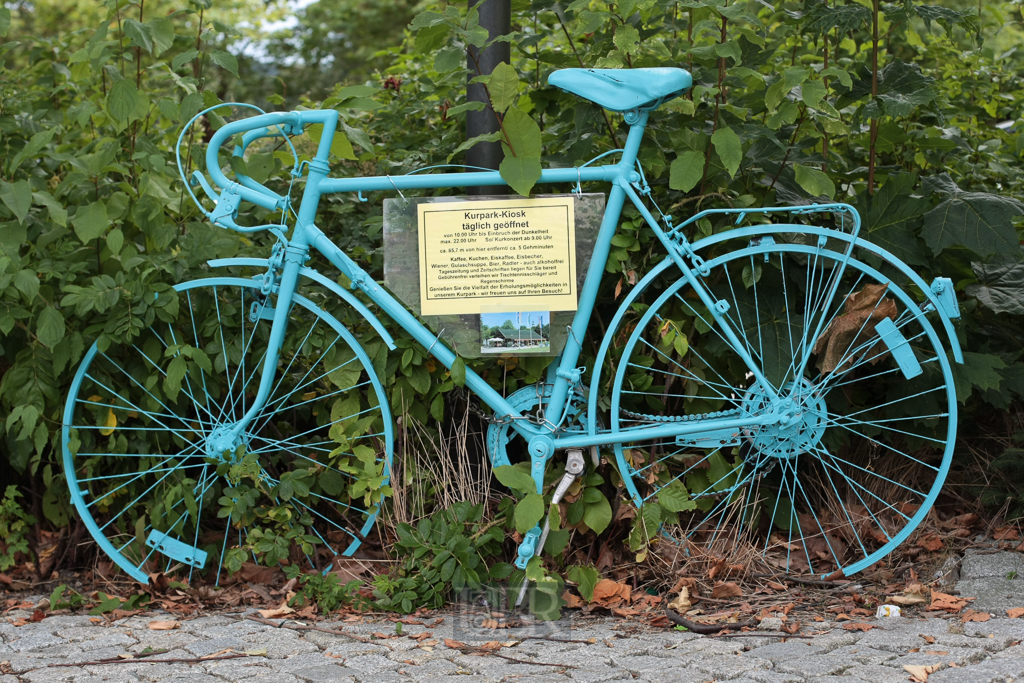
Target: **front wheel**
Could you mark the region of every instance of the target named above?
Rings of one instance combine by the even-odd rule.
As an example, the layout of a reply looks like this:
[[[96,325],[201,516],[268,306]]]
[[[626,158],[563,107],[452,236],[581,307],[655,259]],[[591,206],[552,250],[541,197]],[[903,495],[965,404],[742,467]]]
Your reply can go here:
[[[367,353],[346,328],[307,299],[295,295],[290,311],[288,332],[282,343],[270,395],[254,420],[237,436],[231,429],[252,405],[264,373],[276,296],[263,296],[259,284],[247,279],[219,277],[176,285],[176,300],[164,307],[177,312],[174,323],[153,323],[131,345],[89,348],[76,375],[65,408],[63,435],[65,472],[76,509],[99,546],[127,573],[144,584],[151,572],[204,568],[240,565],[246,558],[272,565],[289,563],[325,569],[337,555],[352,555],[372,528],[380,508],[382,487],[387,484],[393,449],[392,423],[383,388]]]
[[[913,297],[868,263],[826,248],[755,240],[707,262],[708,272],[701,279],[770,389],[759,383],[685,279],[670,281],[635,323],[618,366],[613,389],[611,417],[613,431],[678,422],[704,422],[710,428],[701,434],[641,442],[628,442],[616,447],[616,457],[627,491],[638,506],[657,501],[666,520],[679,521],[693,553],[720,557],[734,553],[758,556],[766,566],[792,573],[830,573],[840,568],[847,576],[870,566],[902,544],[928,512],[942,487],[952,456],[956,427],[956,397],[950,365],[938,335]],[[774,407],[785,415],[785,423],[714,431],[714,420],[756,418]]]

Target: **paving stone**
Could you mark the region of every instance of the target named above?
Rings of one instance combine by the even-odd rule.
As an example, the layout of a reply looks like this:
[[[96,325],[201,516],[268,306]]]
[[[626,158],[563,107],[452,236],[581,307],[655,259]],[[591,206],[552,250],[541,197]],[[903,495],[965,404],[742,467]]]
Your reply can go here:
[[[948,668],[934,673],[929,676],[929,683],[1004,683],[1018,679],[1024,675],[1024,661],[1011,659],[1004,659],[998,660],[993,658],[976,665],[964,668]]]
[[[200,657],[209,655],[227,649],[234,649],[242,651],[249,649],[245,642],[235,637],[221,637],[207,640],[199,640],[184,647],[195,656]]]
[[[776,664],[775,669],[783,673],[791,673],[807,677],[836,675],[853,666],[852,662],[829,655],[816,655],[802,658],[796,658]]]
[[[790,658],[822,654],[826,651],[818,646],[807,641],[791,641],[783,643],[778,642],[749,650],[741,654],[745,657],[765,658],[774,662]]]
[[[912,649],[917,648],[924,644],[918,633],[905,630],[891,630],[873,629],[865,634],[857,643],[858,646],[868,647],[900,653],[904,653]]]
[[[25,635],[8,643],[13,651],[18,652],[29,652],[42,649],[53,645],[62,644],[67,642],[66,640],[47,632],[30,632]]]
[[[1022,643],[1005,649],[994,654],[993,657],[997,659],[1004,658],[1017,658],[1024,661],[1024,643]]]
[[[290,674],[275,673],[273,674],[263,675],[244,679],[244,683],[303,683],[302,679],[300,679]],[[341,683],[345,683],[345,678],[337,680]]]
[[[417,666],[407,665],[403,668],[411,676],[417,679],[427,675],[436,675],[454,673],[460,668],[449,660],[443,659],[433,659]]]
[[[713,675],[714,679],[727,680],[740,677],[749,671],[759,669],[770,670],[774,667],[772,661],[766,658],[750,657],[735,655],[721,655],[706,658],[698,657],[689,665],[696,669]]]
[[[827,676],[820,676],[807,679],[808,683],[858,683],[862,681],[862,679],[849,676],[839,676],[829,675]]]
[[[621,656],[616,653],[612,653],[611,659],[614,666],[633,672],[643,674],[644,672],[680,666],[680,661],[670,657],[658,657],[650,655],[631,655]]]
[[[1002,577],[996,577],[967,580],[962,580],[957,583],[957,591],[962,596],[977,598],[969,604],[969,608],[990,613],[996,616],[1005,616],[1007,610],[1021,605],[1024,601],[1024,571],[1022,577],[1009,580]]]
[[[293,672],[294,676],[308,683],[328,683],[332,681],[352,680],[358,672],[354,669],[337,665],[324,664],[324,665],[311,667],[297,670]]]
[[[221,683],[222,680],[207,674],[188,672],[167,679],[162,683]]]
[[[134,638],[127,636],[125,633],[119,632],[101,634],[100,637],[82,641],[78,644],[83,651],[94,651],[101,648],[116,647],[122,647],[125,652],[133,645],[137,642]]]
[[[843,647],[833,650],[830,654],[835,657],[847,658],[862,664],[878,664],[898,657],[897,653],[864,646],[857,644]]]
[[[304,640],[300,637],[284,637],[278,630],[251,634],[243,636],[241,640],[245,645],[239,649],[243,651],[265,649],[267,657],[274,659],[279,659],[292,656],[297,654],[319,652],[318,647],[314,644]]]
[[[63,668],[40,668],[23,674],[19,674],[18,678],[22,681],[26,681],[30,683],[55,683],[74,680],[73,677],[87,675],[85,669],[74,667],[65,667]],[[11,667],[16,671],[25,671],[25,668]]]
[[[804,679],[795,675],[772,670],[767,670],[763,671],[752,671],[745,675],[757,683],[801,683]]]
[[[839,648],[856,644],[861,638],[863,634],[859,632],[852,631],[848,631],[838,628],[826,634],[817,635],[810,641],[814,646],[822,648],[825,653],[830,652]]]
[[[625,676],[629,676],[627,671],[615,667],[603,666],[604,667],[586,668],[580,668],[568,670],[567,675],[572,679],[581,683],[601,683]]]
[[[849,669],[844,672],[844,676],[852,676],[871,683],[902,683],[908,679],[908,673],[901,668],[897,669],[892,667],[874,664],[869,664],[865,665],[858,665]]]
[[[1016,572],[1019,576],[1024,577],[1024,555],[1011,552],[1002,552],[990,554],[984,554],[968,551],[964,556],[961,563],[961,579],[974,579],[994,577],[1005,578],[1010,572]]]
[[[954,662],[959,666],[964,666],[980,662],[989,655],[984,650],[976,648],[936,648],[930,645],[927,650],[922,648],[921,652],[904,654],[896,659],[885,662],[885,666],[926,665],[940,662],[946,664]],[[937,655],[928,653],[928,651],[946,652],[946,654]]]
[[[991,641],[994,646],[998,645],[1000,650],[1010,646],[1015,641],[1024,640],[1024,619],[996,619],[986,622],[969,622],[963,625],[964,633],[969,636],[979,636],[987,638],[992,635]]]
[[[643,678],[651,683],[712,683],[716,680],[713,674],[687,668],[674,668],[644,673]]]
[[[82,653],[83,649],[80,644],[65,643],[57,644],[31,651],[26,654],[30,657],[52,659],[59,659],[73,657]]]
[[[389,670],[397,668],[399,664],[379,654],[369,654],[355,657],[350,657],[345,660],[345,666],[352,669],[362,672],[371,672]]]
[[[592,668],[611,665],[613,650],[603,647],[591,646],[571,651],[565,651],[551,654],[543,653],[534,653],[534,658],[540,661],[552,662],[584,668]],[[519,658],[517,654],[518,647],[510,655]]]
[[[488,679],[483,676],[477,675],[457,675],[431,675],[417,680],[417,683],[488,683]]]
[[[327,665],[343,665],[346,660],[343,658],[338,658],[330,657],[320,652],[313,653],[304,653],[282,659],[267,660],[267,666],[271,667],[274,671],[281,671],[289,673],[293,673],[302,669]]]

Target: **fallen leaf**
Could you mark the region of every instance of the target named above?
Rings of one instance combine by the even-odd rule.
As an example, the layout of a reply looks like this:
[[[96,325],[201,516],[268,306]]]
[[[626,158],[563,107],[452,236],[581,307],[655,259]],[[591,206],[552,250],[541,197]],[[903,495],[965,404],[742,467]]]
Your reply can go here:
[[[961,620],[962,623],[973,622],[984,622],[989,621],[991,617],[989,613],[973,610],[968,610],[962,615]]]
[[[730,582],[719,582],[714,585],[712,592],[712,597],[715,599],[720,599],[732,597],[742,597],[742,589],[736,583]]]
[[[947,655],[950,653],[947,651],[928,650],[924,652],[924,654],[929,655],[938,655],[942,656]]]
[[[499,629],[499,622],[495,619],[491,618],[482,620],[480,627],[487,629]]]
[[[844,613],[839,613],[835,618],[835,622],[844,621],[852,621],[854,618],[851,616]]]
[[[153,621],[149,622],[148,627],[151,630],[172,630],[180,628],[179,622],[171,620],[169,621]]]
[[[783,631],[789,634],[796,634],[799,630],[801,624],[798,622],[791,622],[793,623],[783,624],[781,628]]]
[[[408,635],[409,638],[418,642],[430,638],[432,635],[432,633],[427,631],[414,635]]]
[[[1016,540],[1020,538],[1020,534],[1018,528],[1006,526],[995,530],[992,537],[996,540]]]
[[[1016,608],[1012,608],[1007,610],[1007,614],[1009,618],[1019,618],[1024,616],[1024,607],[1020,607]]]
[[[779,583],[770,581],[766,584],[770,588],[777,591],[786,591],[786,585]]]
[[[942,549],[943,545],[942,539],[937,534],[931,534],[922,538],[918,542],[919,546],[928,551],[934,552]]]
[[[30,618],[30,622],[38,622],[43,620],[46,616],[45,612],[40,609],[36,609]]]
[[[904,665],[903,667],[911,676],[910,680],[916,683],[924,683],[928,678],[930,674],[938,670],[941,665]]]
[[[844,303],[845,310],[843,314],[835,317],[820,335],[813,349],[813,353],[819,356],[817,363],[818,369],[826,373],[833,371],[840,363],[852,364],[857,357],[867,358],[873,365],[888,356],[888,352],[878,353],[872,352],[874,344],[865,348],[860,344],[854,352],[854,344],[858,338],[872,338],[876,325],[884,318],[895,319],[898,313],[895,300],[885,297],[889,284],[868,284],[858,291],[848,295]]]
[[[974,600],[976,598],[962,598],[942,593],[936,591],[932,591],[932,601],[930,605],[930,610],[944,610],[952,613],[956,613],[962,610],[967,605],[970,600]]]
[[[889,599],[892,603],[904,606],[910,605],[927,603],[929,599],[930,590],[926,587],[919,583],[912,583],[903,591],[903,595],[899,596],[894,596]]]
[[[860,623],[848,623],[843,626],[844,630],[865,632],[876,628],[880,628],[879,626],[874,624]]]
[[[264,610],[259,610],[260,615],[264,618],[267,619],[281,618],[289,614],[294,613],[294,610],[286,605],[276,608]]]
[[[935,637],[930,635],[920,634],[919,634],[925,641],[926,643],[930,644],[934,644],[935,642]]]
[[[457,649],[466,647],[465,643],[446,638],[445,637],[444,642],[445,646],[453,649]]]
[[[631,587],[626,584],[616,582],[610,579],[601,579],[595,586],[591,603],[595,603],[604,607],[616,607],[622,604],[629,604],[631,601]]]
[[[726,564],[726,560],[724,558],[719,560],[709,569],[708,574],[708,578],[710,581],[714,581],[715,577],[724,569]]]
[[[395,638],[400,637],[399,635],[395,634],[387,634],[380,632],[372,633],[371,632],[371,636],[377,639],[383,639],[383,640]]]
[[[668,607],[679,614],[684,613],[692,607],[692,603],[689,598],[689,589],[684,586],[679,591],[679,593],[676,599],[669,603]]]
[[[498,641],[488,641],[479,646],[480,649],[494,651],[502,649],[502,644]]]

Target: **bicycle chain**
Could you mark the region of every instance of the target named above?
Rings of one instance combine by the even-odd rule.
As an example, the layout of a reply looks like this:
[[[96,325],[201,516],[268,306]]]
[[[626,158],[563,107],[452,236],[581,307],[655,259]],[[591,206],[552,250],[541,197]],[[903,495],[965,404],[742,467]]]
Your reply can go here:
[[[637,413],[621,409],[620,412],[633,420],[640,420],[652,422],[679,422],[698,421],[731,416],[740,412],[740,408],[736,408],[729,410],[719,411],[699,414],[672,416],[662,416]]]

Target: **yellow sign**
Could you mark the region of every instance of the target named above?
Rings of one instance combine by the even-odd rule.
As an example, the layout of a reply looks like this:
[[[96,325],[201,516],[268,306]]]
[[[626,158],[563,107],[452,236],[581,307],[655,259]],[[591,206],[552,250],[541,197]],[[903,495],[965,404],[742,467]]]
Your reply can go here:
[[[528,311],[575,311],[577,307],[574,207],[572,197],[426,203],[418,205],[421,314],[426,315]]]

